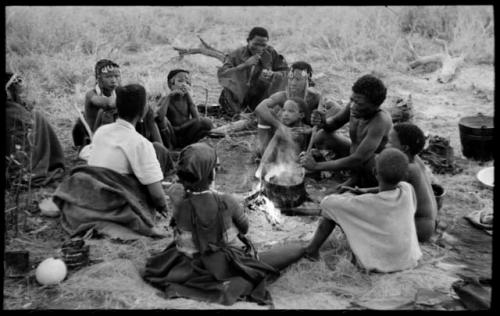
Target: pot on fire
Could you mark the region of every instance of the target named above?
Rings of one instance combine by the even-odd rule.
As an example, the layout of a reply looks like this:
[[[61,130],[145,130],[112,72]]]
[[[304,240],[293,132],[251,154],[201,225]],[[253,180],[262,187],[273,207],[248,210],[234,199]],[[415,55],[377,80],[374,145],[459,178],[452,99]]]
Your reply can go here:
[[[276,207],[282,209],[295,207],[303,203],[307,198],[307,194],[304,181],[305,172],[304,168],[297,166],[280,166],[278,167],[265,168],[269,170],[262,179],[262,193],[266,196],[274,203]]]

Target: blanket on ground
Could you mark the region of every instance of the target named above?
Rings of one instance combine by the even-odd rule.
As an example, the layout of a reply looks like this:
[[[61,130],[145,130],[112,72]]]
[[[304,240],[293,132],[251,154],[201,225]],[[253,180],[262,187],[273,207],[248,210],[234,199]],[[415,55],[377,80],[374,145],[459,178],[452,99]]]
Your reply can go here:
[[[54,194],[53,199],[61,211],[61,226],[72,236],[79,235],[93,229],[102,234],[123,239],[136,239],[143,235],[155,237],[163,236],[154,228],[154,208],[145,187],[132,175],[123,175],[106,168],[82,165],[72,169],[70,176],[61,183]]]

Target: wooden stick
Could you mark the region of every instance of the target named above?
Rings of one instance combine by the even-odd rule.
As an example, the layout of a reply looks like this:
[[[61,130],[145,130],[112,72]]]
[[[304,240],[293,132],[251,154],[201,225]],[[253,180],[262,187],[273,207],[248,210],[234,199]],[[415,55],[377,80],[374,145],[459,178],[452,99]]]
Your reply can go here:
[[[317,125],[314,125],[312,128],[310,141],[309,142],[306,152],[310,152],[311,149],[313,144],[314,138],[316,136],[317,130],[318,129]]]
[[[73,103],[74,108],[76,111],[85,128],[89,135],[91,141],[92,141],[93,135],[93,134],[88,124],[82,114],[79,108]]]

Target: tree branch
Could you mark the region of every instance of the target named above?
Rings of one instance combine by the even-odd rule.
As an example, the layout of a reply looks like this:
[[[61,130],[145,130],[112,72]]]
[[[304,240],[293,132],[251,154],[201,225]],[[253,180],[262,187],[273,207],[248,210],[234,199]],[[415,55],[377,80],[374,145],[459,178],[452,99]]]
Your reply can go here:
[[[222,62],[224,62],[225,57],[225,53],[212,47],[205,42],[202,38],[198,36],[201,42],[202,46],[203,47],[195,48],[185,48],[173,47],[174,51],[175,49],[179,54],[181,58],[185,56],[185,55],[196,54],[200,54],[215,58],[221,61]]]

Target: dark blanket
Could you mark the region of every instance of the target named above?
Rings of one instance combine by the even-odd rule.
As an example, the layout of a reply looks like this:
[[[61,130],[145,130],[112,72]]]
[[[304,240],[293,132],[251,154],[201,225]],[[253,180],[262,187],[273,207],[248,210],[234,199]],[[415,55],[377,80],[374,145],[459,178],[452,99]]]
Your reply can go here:
[[[272,305],[272,299],[266,287],[269,280],[276,278],[278,274],[277,270],[239,249],[227,246],[213,249],[215,251],[196,256],[192,259],[177,250],[175,242],[172,242],[163,252],[148,259],[143,277],[147,281],[163,290],[167,299],[184,297],[213,302],[225,305],[233,305],[237,300],[246,299],[261,304]]]
[[[61,221],[62,226],[71,236],[80,235],[91,229],[95,229],[99,233],[122,239],[138,239],[140,235],[153,236],[161,236],[154,228],[153,218],[154,210],[146,188],[133,175],[122,175],[110,169],[83,165],[85,166],[78,166],[71,170],[71,175],[60,184],[53,196],[53,200],[62,212]]]
[[[13,154],[16,156],[16,151],[24,151],[31,159],[31,171],[32,175],[31,182],[31,186],[43,186],[54,180],[60,179],[64,173],[64,156],[62,147],[52,127],[42,113],[35,111],[31,113],[21,105],[7,100],[6,105],[6,133],[5,137],[6,143],[6,150],[8,155]],[[22,161],[24,167],[29,168],[29,161]],[[31,129],[31,133],[27,132]]]

